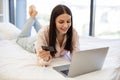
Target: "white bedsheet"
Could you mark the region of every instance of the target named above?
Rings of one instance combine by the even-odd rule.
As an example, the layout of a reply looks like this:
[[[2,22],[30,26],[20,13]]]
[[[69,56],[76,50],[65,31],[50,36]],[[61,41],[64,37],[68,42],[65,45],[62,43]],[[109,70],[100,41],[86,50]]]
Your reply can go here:
[[[71,63],[63,57],[61,58],[57,58],[52,61],[49,67],[41,67],[36,64],[36,54],[30,53],[25,50],[18,45],[16,44],[15,40],[4,40],[0,41],[0,80],[120,80],[120,40],[103,40],[95,38],[89,37],[80,37],[80,46],[81,50],[89,49],[94,48],[108,46],[110,47],[102,70],[78,76],[79,77],[71,78],[66,78],[64,77],[60,74],[51,68],[53,67],[53,66],[66,64]]]

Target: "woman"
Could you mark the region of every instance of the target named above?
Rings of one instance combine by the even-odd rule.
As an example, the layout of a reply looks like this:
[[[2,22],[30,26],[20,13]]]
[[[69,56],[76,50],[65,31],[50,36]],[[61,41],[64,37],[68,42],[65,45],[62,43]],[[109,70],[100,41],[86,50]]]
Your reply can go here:
[[[39,30],[36,42],[34,39],[34,41],[30,41],[30,43],[35,41],[35,48],[33,44],[32,47],[34,48],[30,49],[33,51],[34,49],[36,52],[38,57],[38,61],[41,61],[42,58],[42,62],[43,61],[47,63],[43,65],[48,65],[51,59],[55,57],[60,57],[66,55],[69,51],[70,53],[71,57],[73,53],[79,50],[79,37],[75,29],[73,29],[73,23],[71,10],[66,6],[64,5],[57,5],[52,11],[50,19],[50,24],[47,26]],[[48,46],[53,47],[55,51],[53,52],[47,51],[42,49],[41,46]],[[23,38],[20,37],[17,42],[18,42],[22,41],[20,40],[25,38],[21,37]],[[37,20],[34,17],[35,21],[34,23],[36,23]],[[33,13],[35,11],[34,7],[33,9]],[[26,42],[29,41],[28,39]],[[30,51],[29,48],[28,50]],[[29,47],[31,48],[31,46]]]

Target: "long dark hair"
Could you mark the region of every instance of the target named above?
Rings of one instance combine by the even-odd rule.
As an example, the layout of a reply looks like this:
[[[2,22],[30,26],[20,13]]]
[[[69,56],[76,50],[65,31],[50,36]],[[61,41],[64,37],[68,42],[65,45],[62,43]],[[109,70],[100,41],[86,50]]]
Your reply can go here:
[[[52,11],[50,19],[50,23],[49,27],[50,25],[49,32],[49,46],[52,46],[55,50],[55,52],[51,52],[51,54],[54,58],[56,52],[57,52],[55,47],[56,45],[56,36],[57,38],[56,31],[56,25],[55,21],[58,16],[65,13],[69,14],[71,17],[71,25],[68,31],[67,32],[67,38],[66,43],[64,49],[70,51],[71,53],[73,49],[72,45],[72,41],[73,27],[73,23],[71,10],[66,6],[64,5],[57,5]]]

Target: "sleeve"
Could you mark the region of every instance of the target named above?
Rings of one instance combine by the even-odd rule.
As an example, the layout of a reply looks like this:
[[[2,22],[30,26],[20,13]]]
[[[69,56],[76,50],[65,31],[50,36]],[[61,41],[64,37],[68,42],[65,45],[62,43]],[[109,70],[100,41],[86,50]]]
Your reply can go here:
[[[43,28],[41,29],[40,29],[38,33],[36,42],[35,43],[35,49],[37,54],[39,54],[39,51],[42,50],[41,46],[47,46],[48,45],[48,41],[47,40],[49,39],[45,39],[47,38],[45,37],[49,35],[47,34],[48,32],[47,28]]]
[[[76,30],[74,28],[73,30],[73,39],[72,40],[73,50],[71,55],[77,51],[81,50],[80,49],[80,41],[79,36]]]

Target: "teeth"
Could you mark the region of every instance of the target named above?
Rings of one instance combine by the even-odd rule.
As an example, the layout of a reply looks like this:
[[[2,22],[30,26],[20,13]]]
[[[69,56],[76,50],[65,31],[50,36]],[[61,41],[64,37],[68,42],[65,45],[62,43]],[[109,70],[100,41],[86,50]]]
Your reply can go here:
[[[65,30],[67,29],[63,29],[61,30]]]

